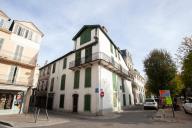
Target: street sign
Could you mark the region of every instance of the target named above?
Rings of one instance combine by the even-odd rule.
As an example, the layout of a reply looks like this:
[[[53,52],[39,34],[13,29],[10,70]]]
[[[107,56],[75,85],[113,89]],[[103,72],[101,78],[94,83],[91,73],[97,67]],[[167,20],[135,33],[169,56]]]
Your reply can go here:
[[[104,97],[104,92],[102,90],[100,93],[101,98],[102,97]]]

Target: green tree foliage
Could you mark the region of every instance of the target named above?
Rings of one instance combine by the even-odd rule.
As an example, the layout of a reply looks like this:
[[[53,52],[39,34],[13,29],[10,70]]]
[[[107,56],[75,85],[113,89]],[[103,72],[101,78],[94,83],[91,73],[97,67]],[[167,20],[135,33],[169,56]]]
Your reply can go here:
[[[176,66],[172,59],[170,54],[165,50],[158,50],[156,49],[150,52],[150,53],[144,61],[144,70],[147,76],[148,76],[148,80],[147,83],[149,87],[148,88],[154,95],[158,95],[160,89],[165,89],[165,88],[175,76],[176,72]]]
[[[181,74],[176,74],[172,81],[169,83],[168,88],[169,90],[173,90],[173,94],[176,95],[180,95],[181,94],[183,89],[184,89],[184,85],[182,81]]]
[[[181,74],[183,83],[184,83],[185,87],[189,87],[192,88],[192,52],[189,52],[189,53],[185,58],[183,62],[182,70]]]

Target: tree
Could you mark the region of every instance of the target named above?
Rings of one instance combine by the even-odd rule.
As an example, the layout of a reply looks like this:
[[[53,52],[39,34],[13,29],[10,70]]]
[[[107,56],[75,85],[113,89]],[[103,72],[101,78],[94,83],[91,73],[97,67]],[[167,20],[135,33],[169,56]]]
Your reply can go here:
[[[187,87],[192,88],[192,52],[188,52],[190,53],[184,58],[183,63],[181,75],[182,76],[182,80],[186,88]]]
[[[185,57],[186,59],[186,56],[190,53],[188,52],[192,52],[192,37],[185,37],[183,40],[183,41],[179,47],[177,51],[177,54],[176,54],[179,64],[182,64],[184,59]]]
[[[176,66],[173,60],[172,59],[171,55],[165,50],[160,50],[154,49],[156,50],[151,51],[147,57],[144,61],[144,70],[147,76],[148,76],[148,80],[147,83],[149,87],[148,88],[154,95],[158,96],[160,88],[161,89],[165,89],[165,88],[175,76],[176,72]]]
[[[176,74],[172,81],[170,82],[168,88],[169,90],[173,90],[174,91],[174,95],[180,95],[182,92],[184,88],[184,85],[182,81],[181,74],[177,73],[179,74]]]

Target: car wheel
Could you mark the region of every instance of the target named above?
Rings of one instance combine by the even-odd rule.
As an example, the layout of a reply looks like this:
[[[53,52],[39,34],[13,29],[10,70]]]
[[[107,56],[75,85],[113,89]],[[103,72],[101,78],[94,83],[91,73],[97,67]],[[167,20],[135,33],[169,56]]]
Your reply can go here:
[[[183,108],[186,114],[188,114],[188,113],[185,108]]]

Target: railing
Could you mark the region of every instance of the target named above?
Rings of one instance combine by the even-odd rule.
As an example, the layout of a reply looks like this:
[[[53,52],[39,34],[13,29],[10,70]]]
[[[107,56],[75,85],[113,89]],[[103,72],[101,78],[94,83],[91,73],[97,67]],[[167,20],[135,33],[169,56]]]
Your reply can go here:
[[[12,60],[17,62],[26,64],[35,65],[36,64],[36,60],[32,58],[24,56],[23,55],[20,57],[14,53],[9,51],[4,50],[0,50],[0,60],[1,58],[5,59]]]
[[[30,78],[22,77],[16,77],[16,79],[14,80],[10,80],[8,75],[0,74],[0,83],[6,84],[21,85],[28,86],[32,85],[32,80],[28,79]]]
[[[102,52],[96,52],[98,53],[94,53],[83,58],[78,59],[74,61],[71,61],[69,64],[69,68],[79,67],[80,66],[87,63],[98,60],[103,60],[111,65],[118,71],[119,71],[124,74],[128,76],[129,75],[132,73],[121,66],[121,65],[116,62],[115,61],[115,60],[104,53]]]

